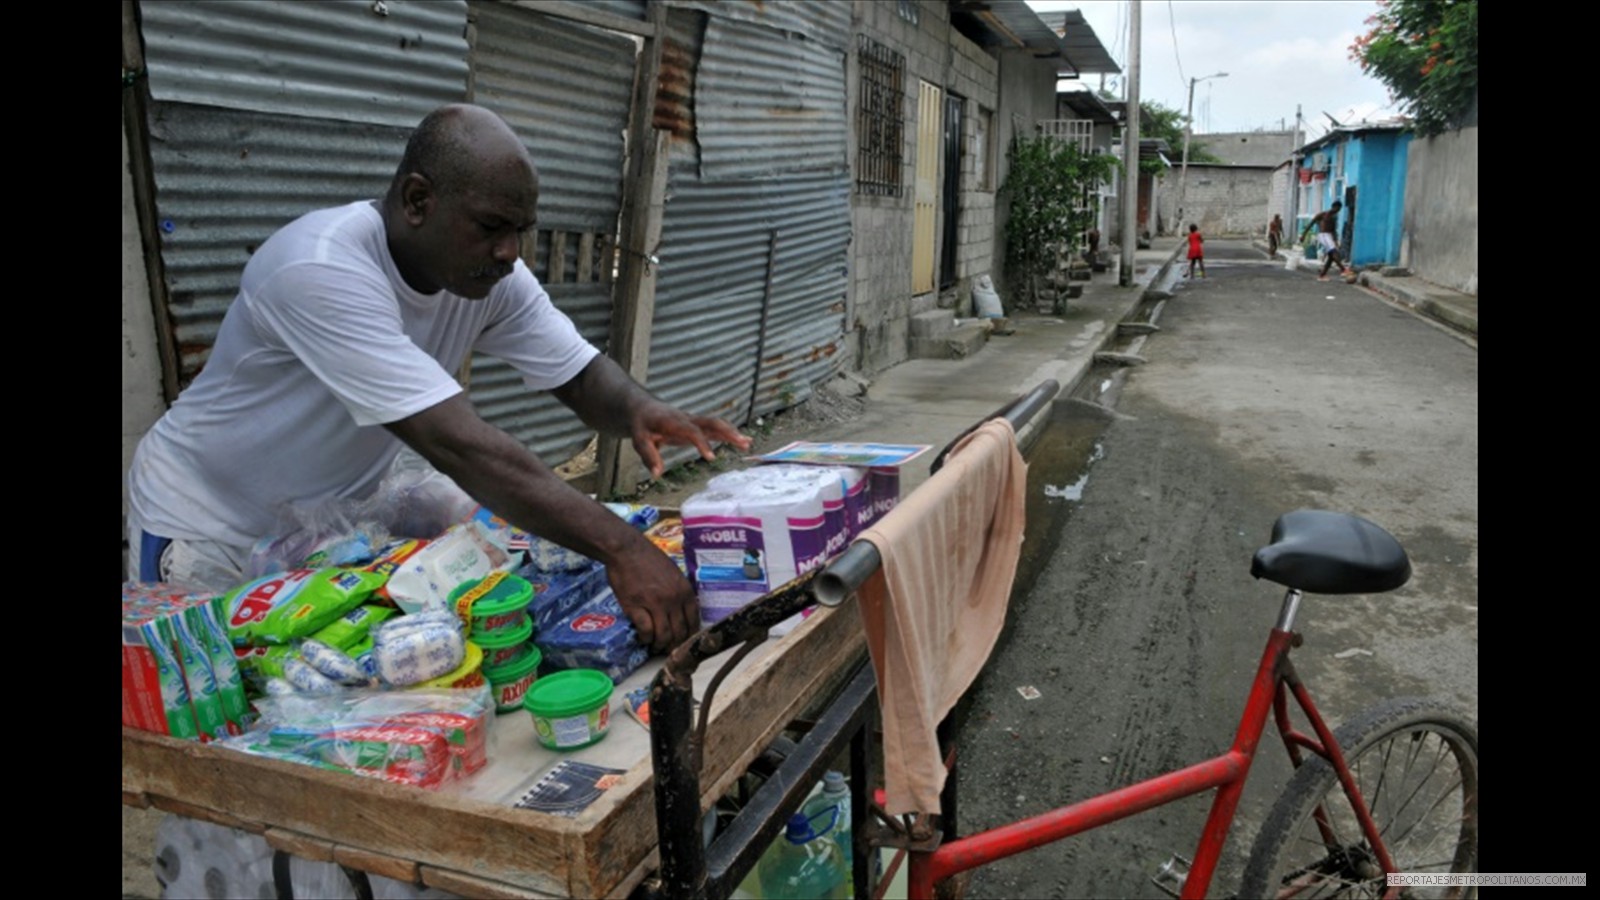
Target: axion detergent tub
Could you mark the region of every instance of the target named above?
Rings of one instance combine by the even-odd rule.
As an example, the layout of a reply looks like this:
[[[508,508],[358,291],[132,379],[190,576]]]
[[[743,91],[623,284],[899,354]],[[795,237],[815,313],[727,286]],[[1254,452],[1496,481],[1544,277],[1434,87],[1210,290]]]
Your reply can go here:
[[[609,709],[614,687],[613,681],[603,672],[587,669],[573,669],[546,676],[535,683],[524,697],[523,705],[533,719],[536,734],[542,746],[557,750],[570,750],[588,746],[601,740],[609,730]]]
[[[499,667],[520,659],[531,645],[529,641],[534,632],[532,617],[525,613],[521,613],[522,621],[517,627],[498,631],[490,635],[482,636],[474,635],[472,640],[484,650],[484,665],[486,669]]]
[[[525,695],[538,680],[537,672],[543,656],[537,647],[529,646],[526,653],[519,658],[497,667],[484,669],[484,677],[488,680],[495,700],[497,713],[513,712],[521,707]]]
[[[483,577],[464,582],[449,593],[450,606],[465,621],[471,622],[470,636],[476,640],[520,628],[533,593],[532,585],[520,576],[503,571],[496,571]]]

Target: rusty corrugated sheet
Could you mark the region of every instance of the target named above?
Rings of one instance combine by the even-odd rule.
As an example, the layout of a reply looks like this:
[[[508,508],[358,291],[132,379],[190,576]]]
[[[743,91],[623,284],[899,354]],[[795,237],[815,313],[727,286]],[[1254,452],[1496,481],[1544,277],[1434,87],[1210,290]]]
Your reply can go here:
[[[732,0],[666,0],[672,8],[698,10],[726,22],[758,25],[776,32],[785,32],[813,42],[818,42],[843,50],[848,47],[852,25],[852,3],[842,0]]]
[[[542,243],[533,264],[557,307],[569,315],[587,339],[603,349],[608,337],[612,299],[610,282],[557,280],[550,278],[547,231],[615,235],[621,196],[625,131],[631,102],[637,47],[633,39],[507,4],[474,2],[471,6],[478,28],[473,60],[477,101],[504,116],[528,145],[540,174],[539,221]],[[569,410],[549,395],[531,395],[514,369],[497,360],[475,356],[470,377],[470,395],[484,417],[517,437],[548,462],[560,462],[582,448],[594,434]]]
[[[660,397],[687,409],[745,423],[757,370],[757,346],[762,345],[756,416],[802,401],[840,366],[850,229],[843,45],[848,36],[848,9],[836,34],[826,41],[807,36],[794,19],[828,4],[676,4],[669,17],[669,48],[692,95],[675,101],[687,113],[674,135],[662,239],[648,384]],[[762,300],[767,289],[769,235],[778,232],[764,345],[760,333]],[[787,15],[787,28],[764,24],[751,12],[758,6]],[[718,15],[726,9],[742,10],[738,17]],[[705,38],[700,42],[695,28],[703,20]]]

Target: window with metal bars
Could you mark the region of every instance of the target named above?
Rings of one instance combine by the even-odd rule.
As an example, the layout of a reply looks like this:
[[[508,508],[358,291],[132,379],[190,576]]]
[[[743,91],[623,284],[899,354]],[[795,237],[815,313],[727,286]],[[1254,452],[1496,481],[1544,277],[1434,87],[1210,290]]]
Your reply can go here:
[[[903,55],[863,35],[859,35],[860,94],[857,111],[858,159],[856,178],[857,191],[864,194],[900,197],[902,192],[902,157],[904,138],[905,59]]]

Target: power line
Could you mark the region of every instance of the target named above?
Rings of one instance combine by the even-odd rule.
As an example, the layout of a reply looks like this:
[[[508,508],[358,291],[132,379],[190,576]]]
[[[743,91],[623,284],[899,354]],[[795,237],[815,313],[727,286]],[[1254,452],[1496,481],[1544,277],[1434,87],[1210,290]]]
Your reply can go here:
[[[1178,41],[1175,28],[1175,16],[1173,12],[1172,0],[1168,0],[1167,4],[1169,12],[1169,27],[1172,33],[1172,44],[1181,84],[1187,86],[1187,79],[1183,73],[1183,68],[1178,51]]]

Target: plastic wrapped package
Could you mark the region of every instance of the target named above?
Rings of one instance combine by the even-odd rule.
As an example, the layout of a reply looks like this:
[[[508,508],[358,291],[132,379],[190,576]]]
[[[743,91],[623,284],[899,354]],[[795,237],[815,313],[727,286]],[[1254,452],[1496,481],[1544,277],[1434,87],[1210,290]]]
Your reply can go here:
[[[274,851],[261,835],[171,814],[163,818],[157,830],[154,870],[165,900],[209,900],[221,897],[255,898],[277,896],[273,872]],[[315,861],[291,855],[288,873],[293,896],[332,900],[353,900],[360,895],[340,866],[332,861]],[[459,896],[434,888],[422,888],[390,878],[369,874],[368,880],[373,900],[453,900]]]
[[[638,641],[636,631],[608,586],[586,604],[548,630],[537,633],[535,643],[543,655],[543,671],[555,671],[578,668],[595,669],[604,672],[615,682],[620,682],[646,662],[650,655],[649,649]]]
[[[544,572],[528,564],[516,573],[529,582],[532,588],[532,596],[527,609],[534,622],[536,636],[546,633],[560,621],[591,600],[608,585],[604,566],[592,560],[586,568],[570,572]]]
[[[328,694],[272,695],[257,702],[261,723],[251,732],[218,742],[220,746],[248,753],[307,764],[425,788],[435,788],[449,780],[475,773],[487,763],[488,729],[494,712],[493,697],[485,686],[468,689],[423,689],[400,691],[347,689]]]

